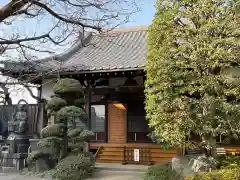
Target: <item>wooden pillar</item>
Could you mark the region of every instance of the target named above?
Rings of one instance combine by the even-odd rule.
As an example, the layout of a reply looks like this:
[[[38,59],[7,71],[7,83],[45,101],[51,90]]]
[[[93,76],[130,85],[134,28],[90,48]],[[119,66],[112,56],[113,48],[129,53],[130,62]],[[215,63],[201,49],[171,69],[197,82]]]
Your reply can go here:
[[[92,81],[88,80],[87,85],[87,105],[86,109],[88,116],[88,129],[91,130],[91,103],[92,95],[91,86],[91,82]]]
[[[42,107],[42,86],[38,86],[40,87],[37,87],[37,93],[38,91],[37,98],[37,114],[36,118],[33,123],[33,130],[34,136],[40,137],[40,132],[38,131],[39,121],[43,121],[45,120],[42,116],[42,120],[41,117],[42,109],[43,105]]]

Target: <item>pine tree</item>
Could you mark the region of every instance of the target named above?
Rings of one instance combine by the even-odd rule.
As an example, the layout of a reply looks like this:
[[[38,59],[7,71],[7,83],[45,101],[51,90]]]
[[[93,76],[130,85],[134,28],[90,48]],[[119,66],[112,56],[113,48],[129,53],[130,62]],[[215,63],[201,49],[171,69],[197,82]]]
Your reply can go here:
[[[174,147],[182,147],[186,142],[186,138],[190,132],[200,136],[202,141],[201,146],[205,148],[212,157],[212,150],[216,143],[216,137],[220,135],[231,137],[238,138],[240,134],[240,15],[239,10],[240,4],[238,0],[163,0],[158,0],[156,6],[157,10],[152,24],[149,29],[148,40],[148,54],[146,72],[147,72],[146,89],[146,106],[147,116],[150,126],[154,128],[154,132],[159,140],[165,142]]]
[[[80,173],[85,174],[91,169],[94,164],[94,158],[92,154],[84,151],[84,143],[89,141],[90,137],[94,135],[93,132],[88,130],[83,127],[77,127],[77,121],[83,124],[87,123],[87,115],[84,110],[84,94],[83,89],[79,81],[75,79],[67,78],[59,79],[53,88],[54,94],[48,102],[46,108],[48,112],[48,116],[53,118],[54,122],[42,129],[41,134],[41,140],[37,143],[39,149],[29,154],[28,161],[30,163],[35,163],[37,171],[44,171],[51,168],[57,166],[56,170],[54,174],[58,179],[67,179],[68,175],[75,169],[71,169],[72,166],[69,167],[68,172],[63,171],[61,168],[67,168],[62,164],[69,164],[78,162],[78,167],[81,167],[83,171]],[[42,163],[35,162],[41,160],[48,161],[41,167]],[[75,162],[71,162],[72,158],[76,160]],[[46,166],[47,163],[50,166]]]

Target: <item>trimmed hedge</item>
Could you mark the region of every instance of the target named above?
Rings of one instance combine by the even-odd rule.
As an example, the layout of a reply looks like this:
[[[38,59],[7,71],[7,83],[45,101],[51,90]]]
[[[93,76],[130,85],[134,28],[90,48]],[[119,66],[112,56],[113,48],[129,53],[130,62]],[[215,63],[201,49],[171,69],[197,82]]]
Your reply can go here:
[[[158,164],[150,167],[145,175],[144,180],[179,180],[183,179],[181,175],[176,172],[172,170],[171,166],[166,164]]]
[[[55,84],[53,88],[53,92],[56,94],[73,93],[78,93],[83,94],[83,89],[79,81],[75,79],[69,78],[65,78],[58,80],[56,84]]]
[[[63,107],[67,105],[67,102],[63,99],[59,97],[54,96],[54,97],[51,98],[48,102],[46,108],[49,110],[56,111]]]
[[[54,124],[44,127],[41,131],[41,138],[53,137],[57,137],[61,136],[59,137],[63,136],[64,130],[65,127],[63,123],[58,123],[60,124]]]
[[[55,180],[83,180],[90,176],[93,173],[95,161],[93,157],[90,153],[81,153],[77,156],[69,156],[59,162],[52,173],[52,178]]]
[[[240,168],[234,168],[232,169],[223,169],[211,172],[205,173],[200,173],[193,177],[186,177],[185,180],[236,180],[240,179]]]
[[[220,169],[225,169],[227,167],[238,166],[239,168],[240,164],[240,158],[239,156],[235,156],[230,154],[228,154],[220,156],[217,160],[218,160],[217,168]]]

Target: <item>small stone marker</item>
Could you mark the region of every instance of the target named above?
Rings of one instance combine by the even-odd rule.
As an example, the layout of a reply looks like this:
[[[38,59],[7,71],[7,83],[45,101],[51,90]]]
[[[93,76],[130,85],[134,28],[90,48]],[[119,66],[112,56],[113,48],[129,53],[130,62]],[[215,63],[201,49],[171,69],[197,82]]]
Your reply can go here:
[[[179,173],[181,172],[181,163],[180,158],[175,157],[173,158],[172,159],[172,163],[171,161],[172,166],[172,170],[173,170]]]

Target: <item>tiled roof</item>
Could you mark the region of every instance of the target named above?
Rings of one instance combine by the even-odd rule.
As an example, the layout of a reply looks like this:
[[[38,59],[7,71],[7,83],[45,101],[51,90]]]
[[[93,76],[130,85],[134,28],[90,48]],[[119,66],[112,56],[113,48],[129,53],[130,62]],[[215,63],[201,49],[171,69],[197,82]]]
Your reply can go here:
[[[37,67],[35,64],[36,71],[46,71],[55,69],[59,69],[61,66],[61,71],[77,71],[81,72],[90,71],[111,71],[129,69],[143,69],[145,62],[146,55],[147,33],[147,26],[138,26],[140,27],[128,28],[116,29],[112,31],[98,35],[93,35],[87,38],[87,42],[83,43],[86,45],[84,47],[76,44],[70,51],[61,55],[52,57],[42,60],[38,61]],[[26,65],[24,68],[26,69]]]
[[[146,38],[147,36],[146,29],[141,29],[135,30],[131,29],[131,31],[115,32],[106,35],[98,36],[93,36],[90,42],[87,46],[82,48],[69,58],[63,65],[64,68],[71,69],[82,70],[84,71],[89,70],[93,71],[94,70],[108,70],[136,68],[141,68],[144,66],[146,55]]]

